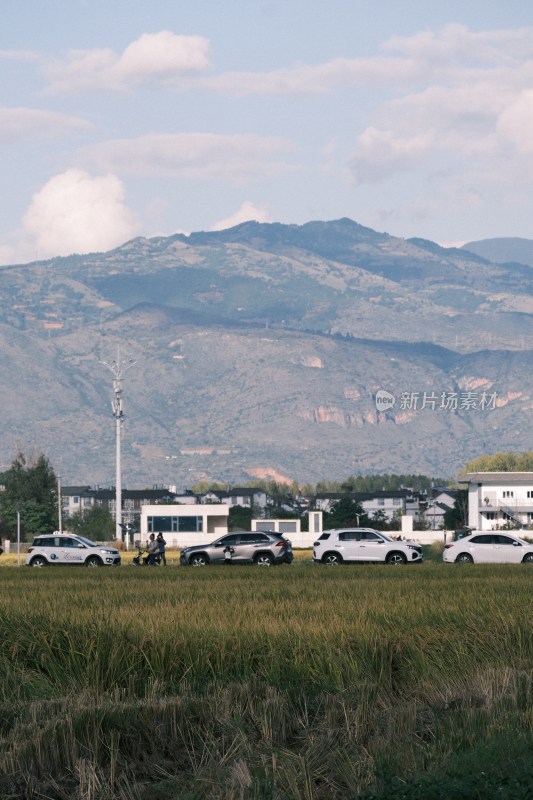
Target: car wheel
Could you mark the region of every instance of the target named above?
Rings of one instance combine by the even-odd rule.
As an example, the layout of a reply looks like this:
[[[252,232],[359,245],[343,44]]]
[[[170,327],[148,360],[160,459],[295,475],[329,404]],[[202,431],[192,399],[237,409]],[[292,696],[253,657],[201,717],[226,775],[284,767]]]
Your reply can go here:
[[[209,563],[207,557],[203,555],[197,555],[191,557],[189,561],[189,565],[195,567],[201,567],[205,566]]]
[[[533,553],[528,553],[523,559],[522,563],[526,563],[531,564],[533,563]]]
[[[456,557],[455,562],[458,563],[470,564],[473,563],[473,559],[471,555],[467,553],[461,553]]]
[[[102,562],[99,557],[95,556],[91,556],[86,560],[85,564],[87,567],[94,568],[102,566]]]
[[[41,568],[47,566],[48,562],[47,561],[44,557],[40,556],[35,556],[31,561],[29,566]]]
[[[267,553],[263,553],[255,556],[254,563],[258,566],[271,566],[273,563],[273,559],[271,555]]]
[[[386,559],[386,563],[391,565],[398,566],[405,565],[407,562],[407,558],[403,553],[399,552],[393,552],[388,555]]]
[[[338,565],[342,564],[342,558],[339,554],[335,553],[326,553],[322,559],[322,563],[326,565]]]

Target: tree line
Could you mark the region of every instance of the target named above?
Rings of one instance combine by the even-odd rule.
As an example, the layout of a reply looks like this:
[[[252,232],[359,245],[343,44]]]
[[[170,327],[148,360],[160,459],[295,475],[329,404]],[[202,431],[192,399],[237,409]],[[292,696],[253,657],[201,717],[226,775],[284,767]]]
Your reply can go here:
[[[0,473],[0,539],[15,539],[19,520],[21,541],[26,541],[35,535],[58,530],[60,526],[59,489],[58,477],[46,456],[42,454],[29,458],[19,451],[7,471]],[[107,508],[95,507],[76,513],[68,518],[68,530],[74,533],[81,533],[97,541],[106,541],[115,537],[115,521]]]

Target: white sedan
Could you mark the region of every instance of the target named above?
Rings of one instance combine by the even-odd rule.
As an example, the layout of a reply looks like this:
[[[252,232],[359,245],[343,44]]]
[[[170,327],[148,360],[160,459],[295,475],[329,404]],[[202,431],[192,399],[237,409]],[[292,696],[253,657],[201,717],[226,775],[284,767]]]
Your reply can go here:
[[[533,544],[511,533],[476,533],[446,545],[442,555],[445,562],[468,563],[533,563]],[[524,530],[523,534],[530,533]]]

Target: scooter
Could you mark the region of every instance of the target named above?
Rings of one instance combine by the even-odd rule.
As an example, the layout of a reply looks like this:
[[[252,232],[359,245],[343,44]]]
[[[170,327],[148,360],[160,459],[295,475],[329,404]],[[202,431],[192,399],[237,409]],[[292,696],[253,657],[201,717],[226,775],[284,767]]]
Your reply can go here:
[[[145,560],[144,556],[147,554],[147,550],[139,543],[141,542],[136,542],[137,551],[137,555],[133,557],[132,562],[131,562],[133,566],[161,566],[161,557],[159,553],[153,554],[149,560]]]

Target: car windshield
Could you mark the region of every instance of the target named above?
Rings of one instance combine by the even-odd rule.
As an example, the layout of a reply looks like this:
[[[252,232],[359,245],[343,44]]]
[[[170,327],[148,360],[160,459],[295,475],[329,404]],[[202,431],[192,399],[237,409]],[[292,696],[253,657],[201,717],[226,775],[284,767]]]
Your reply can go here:
[[[77,536],[77,540],[82,542],[84,544],[89,547],[98,547],[97,543],[96,543],[81,536]]]
[[[389,537],[384,533],[380,531],[379,534],[383,539],[389,542],[395,541]]]

